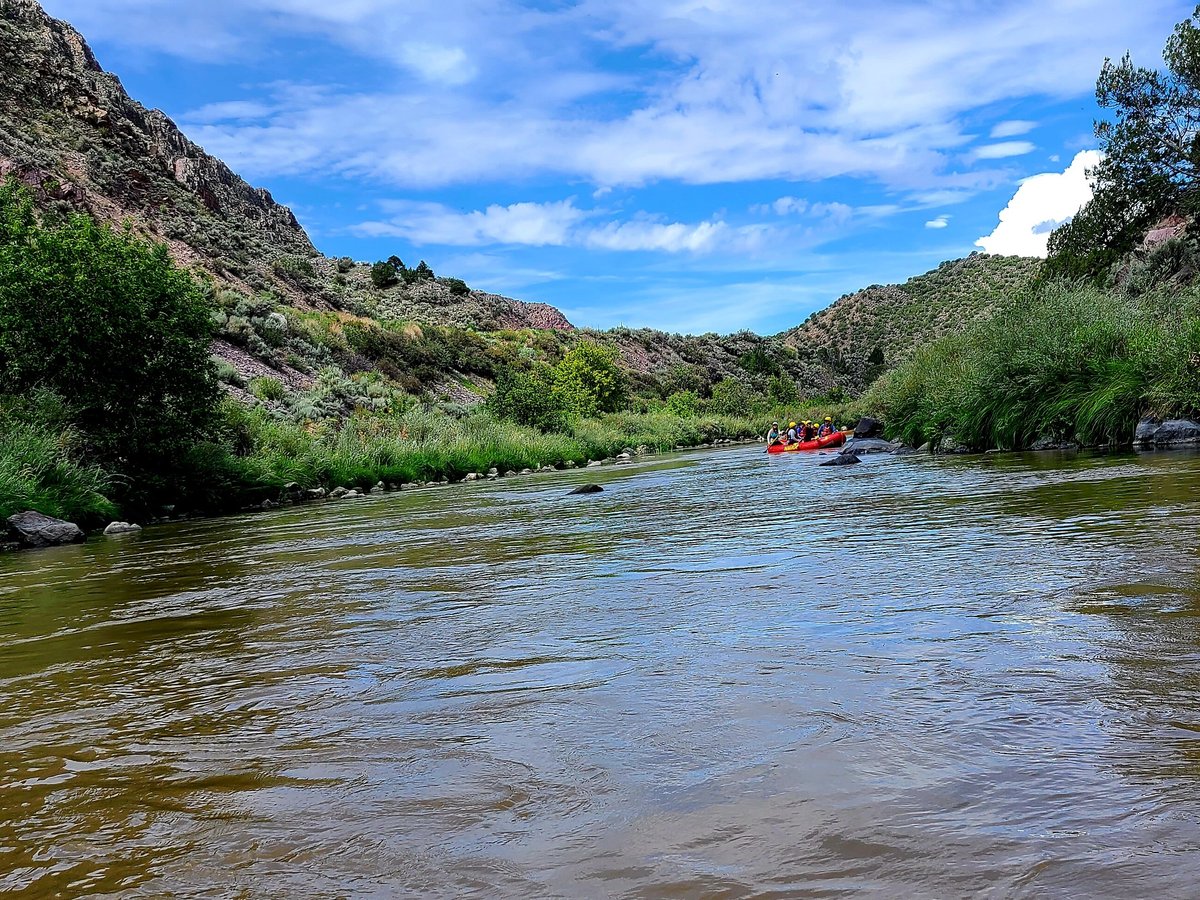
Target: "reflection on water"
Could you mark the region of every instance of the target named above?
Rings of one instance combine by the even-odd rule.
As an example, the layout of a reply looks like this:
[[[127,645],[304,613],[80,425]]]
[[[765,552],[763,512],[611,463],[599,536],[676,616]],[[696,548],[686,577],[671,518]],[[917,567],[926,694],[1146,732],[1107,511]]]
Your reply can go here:
[[[566,473],[148,530],[136,538],[0,558],[0,892],[32,895],[341,896],[517,896],[974,895],[1193,896],[1200,871],[1200,571],[1197,564],[1200,458],[1184,455],[1096,457],[870,458],[854,469],[818,469],[812,456],[776,458],[743,447],[615,470]],[[565,499],[566,489],[586,477],[605,481],[606,493]]]

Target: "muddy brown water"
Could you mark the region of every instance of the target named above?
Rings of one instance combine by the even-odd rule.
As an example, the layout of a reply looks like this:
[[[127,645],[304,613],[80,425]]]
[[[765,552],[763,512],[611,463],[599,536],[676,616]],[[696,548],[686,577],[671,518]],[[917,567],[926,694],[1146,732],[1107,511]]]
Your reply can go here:
[[[151,529],[138,537],[0,558],[0,892],[20,896],[288,897],[1197,896],[1200,874],[1200,458],[1189,454],[868,459],[853,469],[817,469],[814,455],[774,457],[742,447],[611,468],[425,491]],[[564,498],[582,480],[601,480],[604,494]]]

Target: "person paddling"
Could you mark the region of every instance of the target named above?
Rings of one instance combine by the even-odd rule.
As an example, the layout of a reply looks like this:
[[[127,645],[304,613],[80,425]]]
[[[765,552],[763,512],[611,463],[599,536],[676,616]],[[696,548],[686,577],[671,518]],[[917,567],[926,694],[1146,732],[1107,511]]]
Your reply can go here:
[[[772,446],[780,440],[779,422],[773,422],[769,431],[766,437],[767,446]]]
[[[817,434],[818,438],[822,438],[833,434],[834,428],[831,416],[826,416]]]

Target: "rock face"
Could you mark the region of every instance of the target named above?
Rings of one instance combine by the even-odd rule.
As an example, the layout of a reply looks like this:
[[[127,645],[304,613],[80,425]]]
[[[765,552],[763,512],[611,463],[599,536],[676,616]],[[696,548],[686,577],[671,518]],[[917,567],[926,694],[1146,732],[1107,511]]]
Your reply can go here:
[[[173,254],[193,263],[198,255],[213,261],[241,252],[244,257],[315,256],[315,248],[289,209],[276,203],[267,191],[254,188],[183,135],[167,116],[130,99],[117,77],[104,71],[80,34],[67,24],[50,18],[34,0],[0,0],[0,79],[0,174],[15,174],[41,199],[63,199],[109,221],[130,220],[170,246]]]
[[[9,535],[22,547],[37,548],[84,542],[85,538],[83,531],[75,524],[50,517],[34,511],[27,511],[7,518]]]
[[[1138,425],[1135,431],[1135,444],[1145,447],[1158,447],[1200,444],[1200,423],[1189,420],[1169,420],[1161,422],[1155,419],[1143,419]]]

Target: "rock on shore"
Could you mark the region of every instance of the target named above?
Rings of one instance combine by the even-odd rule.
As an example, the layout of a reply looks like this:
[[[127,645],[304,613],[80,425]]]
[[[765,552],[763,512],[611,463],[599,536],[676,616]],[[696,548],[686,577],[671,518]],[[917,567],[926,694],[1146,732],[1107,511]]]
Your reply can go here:
[[[1200,444],[1200,423],[1181,419],[1163,421],[1153,418],[1144,418],[1137,426],[1134,438],[1135,445],[1146,447],[1158,447]]]
[[[27,511],[7,518],[8,531],[11,538],[22,547],[31,548],[39,548],[78,543],[82,543],[85,539],[84,533],[77,525],[32,511]]]

